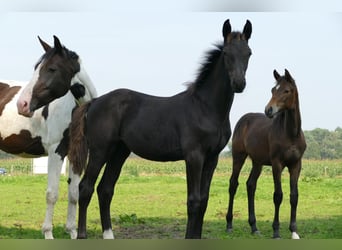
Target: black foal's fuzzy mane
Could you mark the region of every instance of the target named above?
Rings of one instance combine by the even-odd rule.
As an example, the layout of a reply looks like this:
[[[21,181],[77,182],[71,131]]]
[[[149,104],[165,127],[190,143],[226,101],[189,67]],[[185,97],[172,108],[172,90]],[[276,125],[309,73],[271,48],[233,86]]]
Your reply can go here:
[[[201,64],[201,66],[198,71],[196,80],[188,85],[188,89],[189,91],[193,91],[197,88],[201,86],[207,79],[217,61],[221,55],[223,48],[223,44],[219,43],[221,44],[214,44],[215,48],[207,52],[204,58],[204,60]]]

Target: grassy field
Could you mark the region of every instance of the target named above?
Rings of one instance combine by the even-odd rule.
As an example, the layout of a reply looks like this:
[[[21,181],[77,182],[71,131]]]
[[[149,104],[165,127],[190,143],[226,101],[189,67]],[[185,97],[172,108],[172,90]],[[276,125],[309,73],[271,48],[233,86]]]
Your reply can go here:
[[[119,239],[139,238],[144,239],[160,238],[165,239],[180,239],[184,238],[186,222],[186,183],[184,162],[159,163],[147,161],[137,158],[130,158],[126,163],[116,188],[111,210],[115,237]],[[247,219],[247,198],[245,184],[250,168],[249,161],[242,171],[234,209],[234,231],[230,234],[225,233],[225,217],[228,199],[227,193],[231,167],[231,158],[221,158],[212,182],[209,203],[203,227],[203,238],[216,239],[269,239],[272,235],[272,224],[274,208],[272,200],[273,194],[273,182],[270,168],[266,166],[259,180],[256,195],[256,210],[257,222],[261,235],[251,235]],[[302,172],[299,183],[299,200],[297,216],[298,232],[303,239],[342,239],[342,161],[314,161],[304,160]],[[6,176],[0,176],[0,197],[1,201],[0,218],[0,238],[11,239],[42,239],[41,227],[45,214],[45,203],[46,175],[30,175],[30,160],[20,159],[0,160],[1,167],[5,167],[10,174]],[[60,184],[60,195],[55,209],[54,224],[54,238],[70,238],[64,231],[66,218],[67,198],[67,176],[62,176]],[[281,228],[281,236],[285,239],[291,238],[288,229],[290,211],[289,196],[289,180],[287,171],[283,172],[283,185],[284,197],[280,212]],[[95,192],[88,211],[88,237],[94,239],[102,237],[96,193]]]

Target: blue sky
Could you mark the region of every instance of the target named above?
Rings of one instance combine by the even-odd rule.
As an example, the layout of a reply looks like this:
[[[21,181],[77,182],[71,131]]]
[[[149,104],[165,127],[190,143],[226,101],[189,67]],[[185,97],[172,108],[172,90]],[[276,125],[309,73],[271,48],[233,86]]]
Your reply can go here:
[[[144,6],[142,1],[127,1],[123,4],[115,1],[97,1],[96,7],[88,1],[56,1],[52,4],[39,0],[25,1],[26,5],[15,0],[6,1],[0,17],[0,53],[1,57],[0,79],[29,80],[33,72],[33,67],[43,52],[37,40],[37,35],[49,43],[53,42],[52,35],[57,35],[66,47],[78,53],[82,60],[99,93],[103,94],[113,89],[124,87],[155,95],[168,96],[178,93],[186,88],[184,83],[193,81],[205,53],[209,49],[217,42],[222,41],[221,29],[224,21],[229,17],[234,30],[241,30],[247,19],[252,22],[253,32],[249,43],[253,53],[247,73],[247,86],[244,92],[236,96],[231,113],[232,127],[242,115],[248,112],[262,112],[271,95],[270,90],[274,85],[273,68],[282,74],[287,67],[298,84],[303,124],[303,129],[310,130],[318,127],[332,130],[342,125],[342,84],[340,74],[342,67],[342,15],[340,5],[337,1],[327,1],[331,4],[320,5],[316,3],[311,9],[305,11],[302,4],[295,6],[293,1],[288,1],[290,7],[265,0],[259,5],[242,6],[246,0],[234,5],[232,0],[227,2],[213,1],[209,5],[204,1],[189,1],[185,4],[175,1],[161,5],[160,1],[149,1]],[[228,12],[230,8],[240,12]],[[221,9],[225,12],[214,12]]]

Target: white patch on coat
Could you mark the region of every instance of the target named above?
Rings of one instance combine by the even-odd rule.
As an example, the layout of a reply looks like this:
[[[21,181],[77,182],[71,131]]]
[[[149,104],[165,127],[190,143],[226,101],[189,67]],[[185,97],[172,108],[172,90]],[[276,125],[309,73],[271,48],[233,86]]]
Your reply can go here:
[[[23,101],[23,100],[27,102],[29,108],[32,96],[32,92],[33,88],[37,82],[39,78],[40,69],[42,64],[42,61],[37,67],[33,74],[32,78],[31,79],[28,83],[27,85],[22,88],[18,97],[17,100],[19,100],[19,99]],[[17,102],[18,101],[14,102],[17,103]]]

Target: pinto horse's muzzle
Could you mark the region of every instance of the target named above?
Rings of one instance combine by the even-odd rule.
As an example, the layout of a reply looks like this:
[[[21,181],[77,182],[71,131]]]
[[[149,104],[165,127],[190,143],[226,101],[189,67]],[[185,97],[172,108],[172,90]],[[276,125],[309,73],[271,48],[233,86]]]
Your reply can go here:
[[[30,111],[30,105],[28,101],[26,100],[19,99],[17,102],[17,106],[18,114],[21,115],[25,116],[26,117],[31,117],[33,116],[33,112]]]

